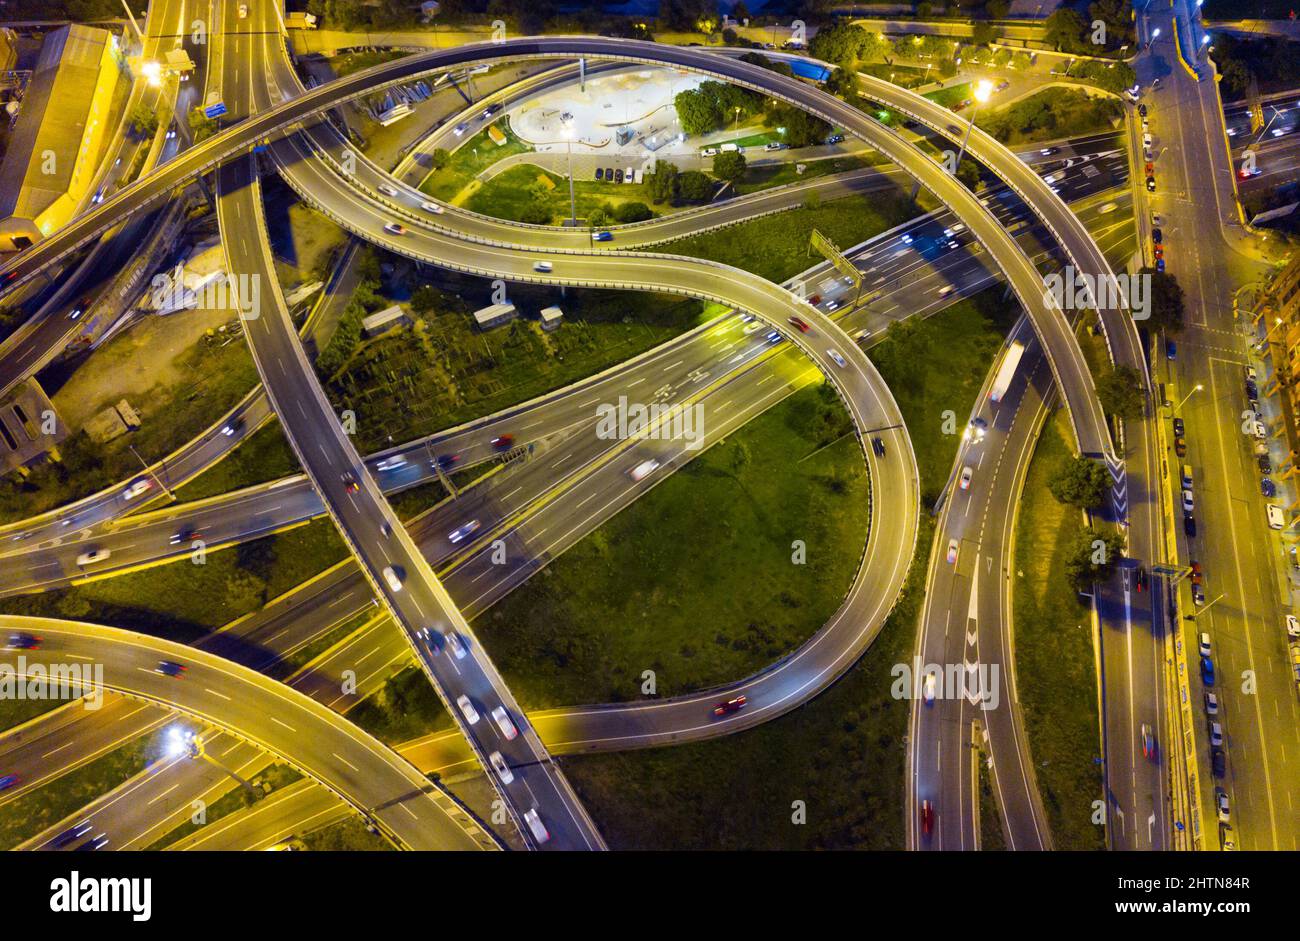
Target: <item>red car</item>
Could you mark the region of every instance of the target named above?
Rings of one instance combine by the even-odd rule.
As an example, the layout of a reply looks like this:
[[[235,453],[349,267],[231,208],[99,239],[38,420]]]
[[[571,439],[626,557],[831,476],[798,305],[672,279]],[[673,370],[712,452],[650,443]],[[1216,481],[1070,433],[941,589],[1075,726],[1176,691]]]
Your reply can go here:
[[[341,479],[348,493],[356,493],[359,489],[359,484],[354,474],[349,471],[341,476]]]
[[[18,632],[8,635],[6,649],[15,650],[33,650],[39,648],[41,641],[40,637],[24,632]]]
[[[802,332],[807,333],[811,330],[810,325],[799,317],[788,317],[788,322]]]
[[[1190,561],[1190,567],[1191,571],[1190,576],[1192,584],[1198,586],[1203,584],[1203,574],[1202,569],[1198,561]]]
[[[820,294],[812,294],[808,299],[810,304],[815,306],[821,303],[822,298],[821,298]]]
[[[739,711],[747,704],[747,696],[741,695],[717,705],[713,711],[715,716],[722,716]]]
[[[920,815],[923,834],[928,837],[932,834],[934,813],[930,800],[923,800]]]
[[[506,434],[493,438],[490,443],[493,447],[499,450],[507,450],[513,446],[514,440],[512,435]]]

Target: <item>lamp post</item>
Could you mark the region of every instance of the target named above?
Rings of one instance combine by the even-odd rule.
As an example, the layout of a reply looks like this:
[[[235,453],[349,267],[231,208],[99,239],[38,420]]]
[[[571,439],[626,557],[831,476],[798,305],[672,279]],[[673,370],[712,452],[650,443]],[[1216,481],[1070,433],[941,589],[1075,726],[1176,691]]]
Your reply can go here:
[[[566,141],[568,156],[568,175],[571,209],[571,214],[569,222],[569,227],[576,227],[576,199],[574,185],[574,178],[572,162],[572,142],[573,134],[572,119],[563,122],[563,135]]]
[[[1203,390],[1203,384],[1197,384],[1189,393],[1180,400],[1173,410],[1176,413],[1181,411],[1183,405],[1189,400],[1191,396],[1198,392]]]
[[[962,142],[953,171],[955,176],[966,149],[970,134],[976,120],[979,106],[989,100],[992,90],[992,84],[986,80],[980,80],[973,91],[975,101]]]

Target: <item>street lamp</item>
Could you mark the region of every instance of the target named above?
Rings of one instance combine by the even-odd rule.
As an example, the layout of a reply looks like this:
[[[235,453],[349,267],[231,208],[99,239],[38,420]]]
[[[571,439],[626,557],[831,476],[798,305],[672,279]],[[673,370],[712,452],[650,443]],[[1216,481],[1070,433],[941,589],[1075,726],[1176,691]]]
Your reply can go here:
[[[562,117],[563,129],[562,133],[566,141],[568,156],[568,171],[571,211],[569,226],[576,227],[576,199],[574,185],[574,178],[572,162],[572,144],[573,134],[572,119],[565,121]]]
[[[1176,413],[1181,411],[1183,405],[1189,400],[1191,396],[1198,392],[1203,390],[1203,384],[1197,384],[1187,395],[1183,397],[1173,410]]]
[[[979,106],[988,101],[991,96],[993,85],[987,80],[980,80],[972,92],[975,102],[968,120],[968,124],[953,170],[955,176],[964,155],[971,131],[976,121]]]

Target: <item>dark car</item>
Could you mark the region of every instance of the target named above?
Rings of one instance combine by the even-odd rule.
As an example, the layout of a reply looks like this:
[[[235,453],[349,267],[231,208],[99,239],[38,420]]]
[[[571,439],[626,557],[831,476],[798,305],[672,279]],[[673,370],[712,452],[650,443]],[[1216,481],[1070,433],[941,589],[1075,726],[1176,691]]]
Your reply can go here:
[[[1163,239],[1162,231],[1159,227],[1152,230],[1152,239],[1153,243],[1158,244],[1162,243]]]
[[[197,534],[197,530],[193,526],[188,526],[181,529],[170,538],[170,544],[174,545],[191,542]]]
[[[1154,192],[1156,188],[1155,180],[1153,176],[1148,176],[1146,179],[1146,187],[1149,192]]]
[[[15,650],[28,650],[37,649],[41,643],[41,638],[26,632],[16,632],[8,635],[6,649]]]
[[[595,169],[594,179],[601,182],[604,178],[604,169],[599,167]]]
[[[65,847],[86,835],[91,831],[93,824],[88,821],[83,821],[64,831],[53,838],[49,844],[51,848],[58,849]]]
[[[1247,380],[1245,384],[1246,397],[1253,402],[1258,399],[1258,391],[1257,384],[1251,380]],[[1255,407],[1252,403],[1252,408],[1256,408]]]
[[[932,806],[930,800],[923,800],[920,815],[923,834],[928,837],[932,832],[934,815]]]
[[[614,168],[608,166],[605,170],[605,181],[613,181],[614,177]]]
[[[341,480],[344,484],[348,493],[356,493],[360,488],[356,477],[350,470],[341,475]]]
[[[615,172],[615,179],[614,177],[616,183],[623,183],[624,171],[621,169],[616,169]]]
[[[883,440],[878,437],[873,437],[871,442],[873,451],[878,457],[884,457],[886,453],[886,449]]]
[[[597,242],[608,242],[613,240],[613,233],[608,230],[594,233],[593,240]]]
[[[747,696],[741,695],[727,701],[720,703],[714,708],[713,713],[716,716],[722,716],[736,712],[743,708],[747,703]]]
[[[1176,417],[1173,420],[1173,431],[1176,437],[1183,437],[1185,433],[1185,427],[1183,419]]]
[[[1162,256],[1156,259],[1156,271],[1163,273],[1165,270],[1166,265],[1165,260]]]
[[[1177,346],[1175,341],[1171,340],[1167,340],[1166,345],[1166,355],[1168,360],[1176,360],[1177,354]]]
[[[1184,525],[1185,535],[1189,538],[1194,538],[1196,535],[1196,525],[1194,517],[1190,515],[1184,515]]]
[[[840,134],[834,134],[827,138],[826,143],[829,145],[840,143],[844,140],[844,135]]]
[[[10,774],[6,775],[0,776],[0,792],[14,786],[19,781],[19,777],[15,774]]]
[[[1211,658],[1203,655],[1200,659],[1200,666],[1202,682],[1206,686],[1214,686],[1215,676],[1214,666]]]
[[[1224,777],[1226,773],[1226,758],[1224,750],[1220,747],[1213,747],[1211,750],[1211,756],[1212,768],[1214,776],[1220,778]]]
[[[1261,472],[1266,474],[1271,473],[1273,469],[1269,455],[1259,455],[1257,459],[1257,464]]]
[[[1261,492],[1264,497],[1271,498],[1276,495],[1276,487],[1273,481],[1267,477],[1261,478]]]
[[[438,467],[445,469],[454,466],[460,459],[460,454],[445,454],[437,457],[436,459]]]
[[[1146,104],[1140,104],[1138,110],[1140,116],[1145,118],[1148,114],[1148,109]]]
[[[184,665],[171,661],[160,661],[156,667],[155,672],[167,676],[175,678],[182,678],[187,669]]]
[[[244,427],[243,419],[235,418],[221,427],[221,433],[225,436],[232,437],[241,431]]]

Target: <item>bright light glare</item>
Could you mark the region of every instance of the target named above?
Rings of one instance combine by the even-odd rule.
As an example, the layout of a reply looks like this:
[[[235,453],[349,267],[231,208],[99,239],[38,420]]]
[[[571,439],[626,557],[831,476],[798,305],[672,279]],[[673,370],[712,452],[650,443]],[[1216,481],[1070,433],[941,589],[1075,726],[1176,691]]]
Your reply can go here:
[[[142,73],[150,85],[156,87],[161,84],[161,66],[158,62],[151,60],[147,60],[142,65]]]
[[[980,80],[977,84],[974,90],[974,96],[976,101],[982,104],[988,101],[991,95],[993,88],[992,83],[987,80]]]

